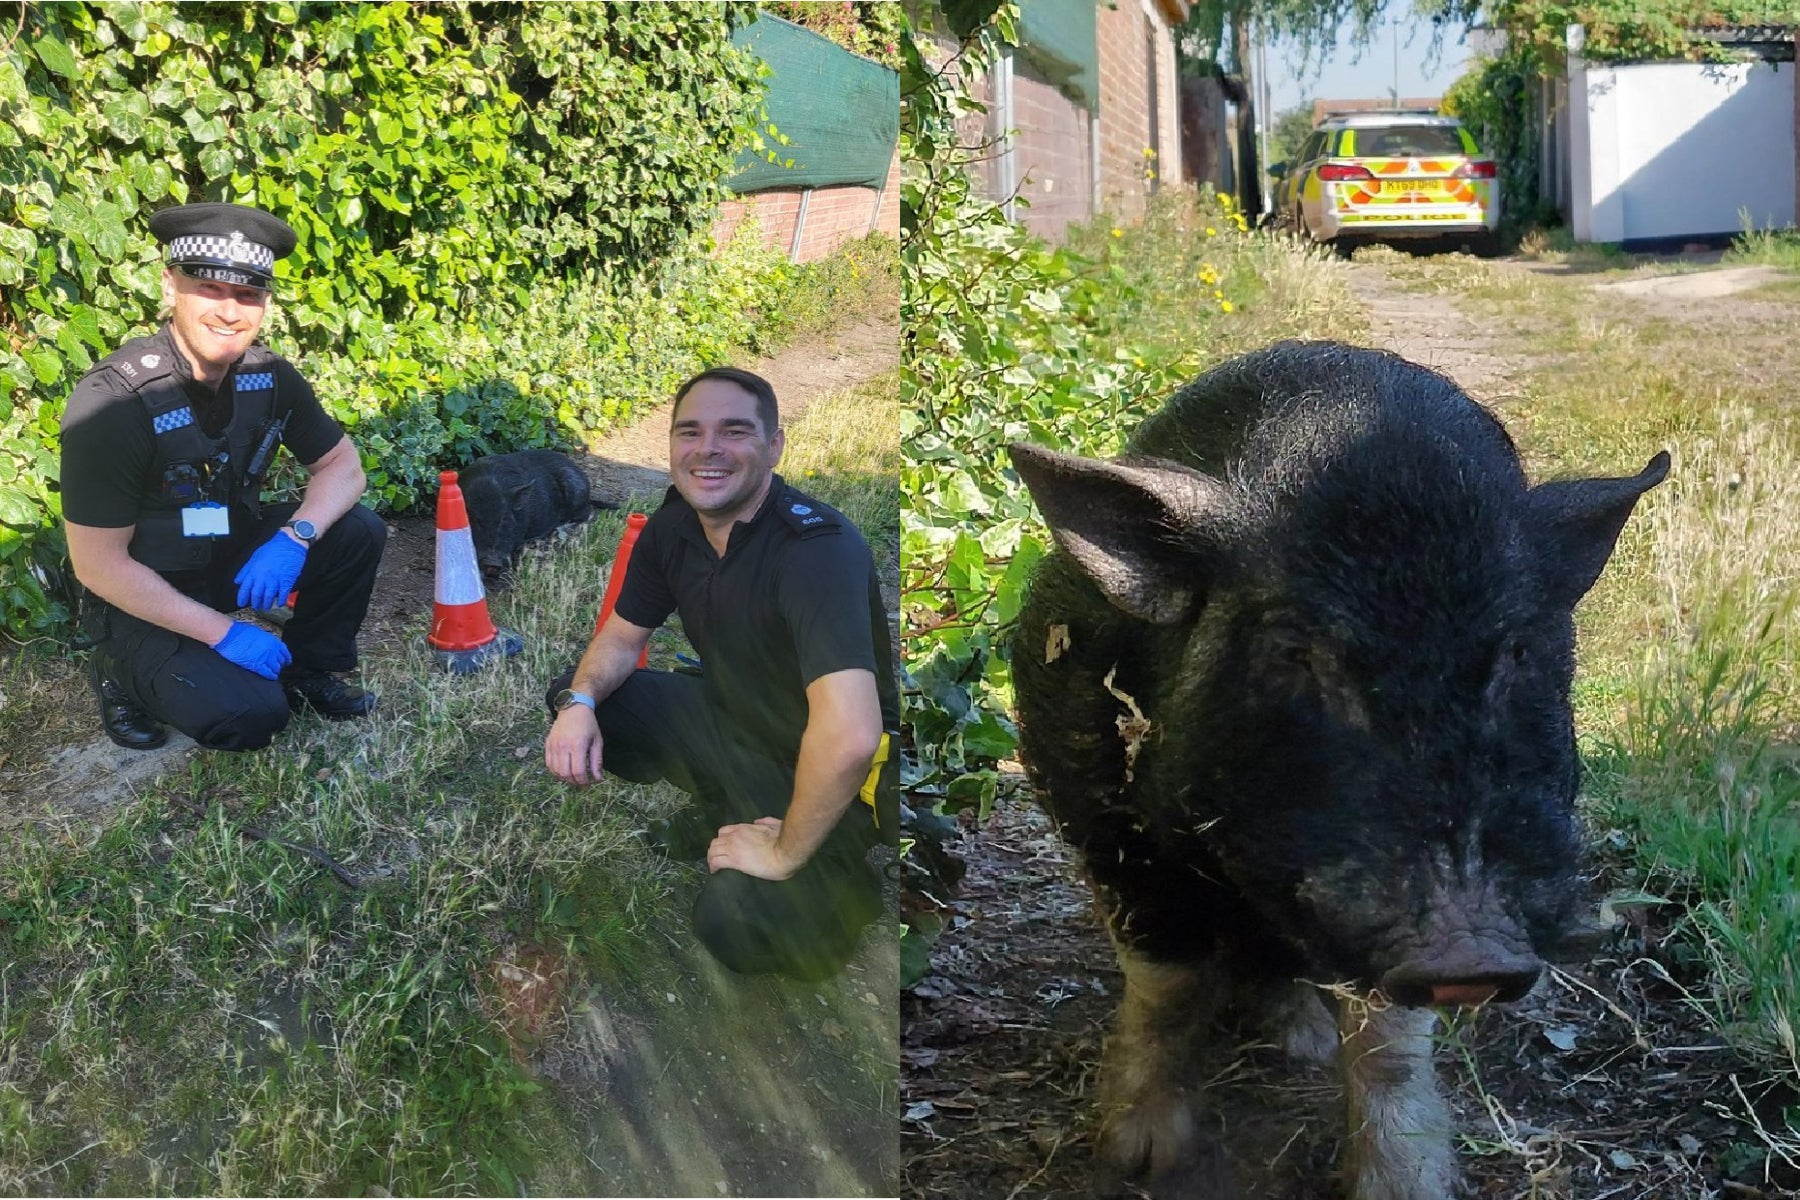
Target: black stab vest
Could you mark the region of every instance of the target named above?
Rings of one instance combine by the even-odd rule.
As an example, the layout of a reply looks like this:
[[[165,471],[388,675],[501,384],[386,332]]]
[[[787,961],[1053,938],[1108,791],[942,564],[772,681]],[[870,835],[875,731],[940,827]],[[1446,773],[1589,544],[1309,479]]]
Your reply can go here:
[[[278,402],[273,366],[277,356],[259,344],[251,347],[235,366],[232,381],[234,392],[231,420],[219,437],[209,437],[202,429],[164,337],[130,340],[94,368],[111,368],[135,393],[153,422],[155,456],[144,484],[137,523],[128,550],[133,558],[161,574],[203,569],[211,565],[216,549],[226,538],[184,536],[181,511],[185,503],[165,494],[163,482],[169,469],[183,463],[212,472],[216,480],[202,498],[226,504],[234,532],[260,517],[259,484],[246,485],[244,473],[269,418],[284,409]]]

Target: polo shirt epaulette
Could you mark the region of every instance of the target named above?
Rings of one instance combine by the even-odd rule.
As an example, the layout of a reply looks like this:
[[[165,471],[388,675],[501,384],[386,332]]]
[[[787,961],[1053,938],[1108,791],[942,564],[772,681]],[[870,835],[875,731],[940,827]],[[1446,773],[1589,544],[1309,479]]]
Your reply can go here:
[[[841,521],[836,513],[821,507],[815,507],[804,498],[788,491],[777,503],[777,510],[783,520],[797,536],[804,539],[829,533],[836,534],[842,531]]]

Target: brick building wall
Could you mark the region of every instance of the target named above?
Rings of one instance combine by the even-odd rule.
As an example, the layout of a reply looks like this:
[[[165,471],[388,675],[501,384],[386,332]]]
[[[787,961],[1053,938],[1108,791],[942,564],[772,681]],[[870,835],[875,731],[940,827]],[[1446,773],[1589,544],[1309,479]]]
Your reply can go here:
[[[1090,114],[1041,77],[1021,55],[1013,55],[1012,123],[1016,133],[1011,149],[1011,171],[1018,193],[1030,206],[1018,208],[1017,218],[1035,233],[1053,240],[1060,238],[1068,225],[1087,219],[1093,210],[1092,134]],[[998,160],[989,169],[998,171]]]
[[[884,190],[855,186],[830,186],[813,189],[805,204],[805,217],[797,250],[794,245],[796,226],[801,216],[802,189],[778,189],[739,196],[724,202],[713,229],[715,239],[722,244],[748,214],[755,214],[765,244],[790,255],[794,261],[805,262],[827,257],[846,242],[864,236],[873,230],[898,238],[900,225],[900,174],[897,148]]]
[[[1172,27],[1184,20],[1192,0],[1117,0],[1117,8],[1096,0],[1096,50],[1099,72],[1099,114],[1093,117],[1054,88],[1019,54],[975,84],[975,96],[987,109],[987,117],[967,117],[958,121],[959,140],[967,147],[984,146],[987,159],[982,176],[988,197],[1002,201],[1015,192],[1031,203],[1016,210],[1016,218],[1040,235],[1057,241],[1068,225],[1105,211],[1125,220],[1142,215],[1146,199],[1156,187],[1180,185],[1181,139],[1176,58]],[[948,42],[933,42],[935,57],[947,57],[955,49]],[[1099,180],[1094,180],[1097,138]]]
[[[1097,40],[1100,80],[1100,190],[1102,207],[1126,220],[1141,216],[1148,197],[1161,187],[1165,170],[1171,187],[1180,181],[1180,140],[1177,72],[1172,24],[1182,19],[1186,5],[1178,0],[1120,0],[1116,7],[1101,7],[1098,13]]]

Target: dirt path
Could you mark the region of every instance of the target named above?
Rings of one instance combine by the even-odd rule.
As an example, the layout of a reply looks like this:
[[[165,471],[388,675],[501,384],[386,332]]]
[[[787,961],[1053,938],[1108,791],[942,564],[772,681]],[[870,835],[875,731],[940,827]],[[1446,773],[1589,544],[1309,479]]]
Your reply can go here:
[[[5,745],[0,747],[0,835],[24,822],[103,822],[108,811],[171,771],[182,770],[197,750],[191,740],[173,732],[166,746],[152,752],[135,752],[117,748],[99,732],[92,699],[76,664],[42,670],[31,683],[0,666],[0,709],[26,713],[17,723],[9,719]],[[895,323],[876,320],[852,325],[745,365],[770,380],[781,403],[783,422],[791,424],[815,398],[875,377],[898,366],[899,331]],[[388,519],[390,535],[360,644],[366,656],[376,659],[407,636],[420,635],[431,613],[435,568],[435,516],[428,511]],[[593,481],[596,496],[616,504],[634,496],[655,497],[667,486],[667,407],[647,413],[641,421],[594,444],[580,460]]]
[[[1511,390],[1511,380],[1527,365],[1507,356],[1499,337],[1459,309],[1446,297],[1410,292],[1395,286],[1381,267],[1353,261],[1345,265],[1350,290],[1367,311],[1370,323],[1370,345],[1386,349],[1446,374],[1476,398],[1493,405]]]
[[[950,847],[969,867],[924,981],[902,995],[902,1185],[917,1200],[973,1196],[1046,1200],[1145,1195],[1131,1186],[1108,1187],[1093,1161],[1095,1073],[1123,984],[1074,862],[1015,778],[991,819]],[[1612,940],[1593,962],[1550,975],[1522,1004],[1466,1018],[1437,1058],[1461,1133],[1466,1196],[1503,1200],[1686,1200],[1800,1195],[1800,1174],[1772,1186],[1761,1179],[1749,1109],[1769,1119],[1791,1096],[1735,1093],[1734,1084],[1767,1075],[1733,1056],[1683,996],[1694,968],[1669,946],[1655,908],[1626,911]],[[1246,1145],[1244,1200],[1340,1200],[1332,1174],[1341,1100],[1329,1076],[1288,1071],[1265,1047],[1246,1046],[1228,1071],[1200,1085]],[[1444,298],[1408,292],[1376,263],[1346,263],[1347,283],[1370,317],[1371,342],[1438,369],[1501,412],[1531,367],[1497,334]]]

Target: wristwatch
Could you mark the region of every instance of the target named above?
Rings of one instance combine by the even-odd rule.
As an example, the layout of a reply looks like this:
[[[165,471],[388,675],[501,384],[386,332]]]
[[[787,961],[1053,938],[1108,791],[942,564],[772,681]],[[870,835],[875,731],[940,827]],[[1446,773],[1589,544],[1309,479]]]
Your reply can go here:
[[[297,539],[304,545],[310,548],[318,534],[315,525],[307,520],[301,519],[288,522],[283,528],[290,530]]]
[[[581,705],[592,711],[596,709],[596,701],[593,697],[585,693],[566,688],[556,693],[552,701],[553,708],[559,714],[574,705]]]

